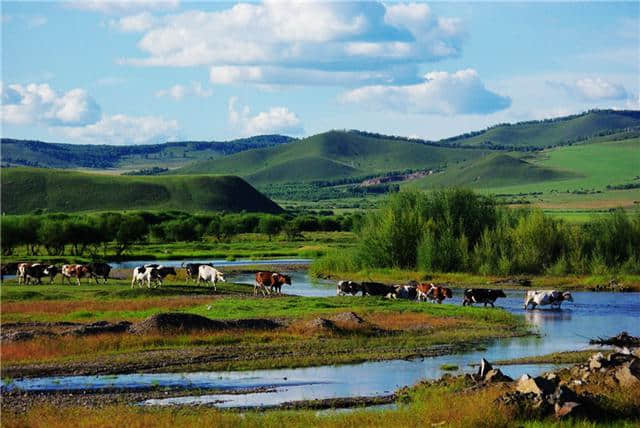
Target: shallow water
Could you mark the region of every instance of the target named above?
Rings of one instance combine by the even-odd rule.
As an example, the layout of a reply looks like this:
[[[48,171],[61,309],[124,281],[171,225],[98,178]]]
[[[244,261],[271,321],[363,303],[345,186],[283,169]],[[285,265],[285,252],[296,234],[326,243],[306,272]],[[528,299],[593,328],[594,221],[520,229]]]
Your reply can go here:
[[[486,349],[467,353],[412,360],[398,360],[337,366],[325,366],[305,368],[232,372],[179,373],[175,374],[138,374],[107,376],[70,376],[14,380],[3,387],[8,388],[18,387],[29,390],[47,390],[121,388],[146,388],[154,386],[167,386],[188,388],[217,388],[223,390],[243,390],[260,387],[271,388],[275,391],[244,394],[217,394],[147,400],[142,405],[200,404],[207,403],[222,407],[239,407],[272,406],[291,401],[345,397],[387,395],[401,387],[414,384],[422,379],[435,379],[445,374],[440,368],[443,364],[457,364],[461,371],[473,371],[469,364],[478,363],[482,357],[492,361],[545,354],[553,352],[586,349],[590,338],[613,336],[624,330],[633,335],[640,335],[640,293],[615,293],[573,292],[574,302],[564,302],[562,310],[540,309],[524,311],[522,307],[524,291],[506,290],[507,298],[499,299],[495,305],[516,314],[523,314],[540,336],[499,340]],[[312,281],[305,272],[290,272],[294,286],[282,288],[287,293],[309,296],[335,296],[335,283],[328,281]],[[514,378],[526,372],[533,375],[554,369],[554,365],[513,365],[500,367],[504,373]],[[229,276],[230,281],[252,283],[252,275],[240,274]],[[462,290],[455,289],[454,298],[443,304],[462,304]],[[354,300],[363,298],[357,295]],[[426,305],[434,303],[417,303]]]
[[[222,268],[230,266],[268,265],[308,265],[313,260],[298,258],[291,258],[289,259],[266,259],[262,260],[244,259],[230,261],[222,259],[197,259],[175,260],[134,260],[119,262],[110,262],[112,269],[130,269],[147,264],[159,264],[170,267],[181,267],[182,264],[193,263],[212,263],[217,268]]]

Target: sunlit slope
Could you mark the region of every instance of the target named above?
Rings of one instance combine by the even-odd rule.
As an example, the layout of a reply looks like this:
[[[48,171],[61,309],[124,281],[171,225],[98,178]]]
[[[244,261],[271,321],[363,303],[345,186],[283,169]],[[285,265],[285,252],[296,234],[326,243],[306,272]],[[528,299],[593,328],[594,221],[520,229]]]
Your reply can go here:
[[[464,161],[481,157],[489,152],[485,150],[439,147],[406,140],[396,140],[379,137],[368,136],[353,132],[331,131],[285,145],[243,152],[220,159],[195,163],[177,170],[179,174],[204,173],[218,173],[239,175],[256,184],[321,180],[328,180],[350,176],[358,176],[410,169],[423,169],[436,168],[447,163]]]
[[[239,177],[229,176],[169,176],[139,177],[99,175],[49,169],[23,168],[6,168],[1,171],[2,213],[28,213],[38,209],[45,209],[52,212],[67,212],[97,210],[170,209],[190,211],[207,211],[211,210],[273,212],[281,211],[280,207]]]

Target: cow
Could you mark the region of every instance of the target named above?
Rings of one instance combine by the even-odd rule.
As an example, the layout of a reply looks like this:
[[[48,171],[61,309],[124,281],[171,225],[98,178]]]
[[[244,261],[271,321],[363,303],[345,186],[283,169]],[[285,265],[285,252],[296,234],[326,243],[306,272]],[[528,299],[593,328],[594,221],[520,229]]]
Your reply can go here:
[[[355,295],[362,290],[360,284],[350,280],[342,280],[337,283],[336,294],[339,296],[343,296],[348,294]]]
[[[34,265],[34,263],[29,263],[25,262],[17,264],[17,268],[18,286],[22,283],[26,284],[27,277],[26,276],[26,269]]]
[[[395,291],[393,297],[398,298],[412,300],[416,300],[417,296],[417,287],[413,285],[394,285]]]
[[[157,278],[156,280],[157,285],[162,285],[162,281],[169,275],[177,276],[177,273],[174,267],[166,267],[162,265],[156,264],[146,264],[142,267],[149,268],[154,268],[157,270],[156,274]]]
[[[372,282],[362,282],[361,287],[362,295],[365,296],[367,295],[372,296],[383,296],[387,297],[394,298],[396,290],[395,287],[380,283]]]
[[[551,305],[552,308],[560,308],[563,301],[574,301],[570,292],[562,292],[554,290],[548,291],[545,290],[541,291],[527,291],[525,295],[524,304],[524,309],[527,310],[530,304],[534,310],[536,306]]]
[[[11,262],[13,263],[8,263],[0,265],[0,281],[3,281],[5,275],[17,275],[18,267],[18,266],[21,262]]]
[[[432,301],[441,304],[444,299],[448,298],[452,298],[452,291],[450,288],[439,286],[433,285],[435,284],[430,284],[431,286],[429,290],[426,294],[426,297]]]
[[[205,283],[210,282],[214,285],[214,291],[218,291],[216,285],[218,281],[222,282],[226,282],[224,278],[223,273],[209,265],[203,265],[205,264],[199,266],[198,273],[197,281],[197,285],[199,285],[201,280],[205,282]]]
[[[198,277],[199,271],[200,266],[208,266],[213,267],[212,263],[188,263],[186,264],[182,263],[181,265],[185,270],[186,284],[191,280],[196,281],[197,277]]]
[[[256,278],[254,286],[254,295],[258,295],[257,294],[259,288],[264,296],[266,294],[271,294],[275,289],[280,295],[282,285],[285,284],[292,285],[290,276],[281,274],[282,273],[267,271],[261,271],[256,273]]]
[[[55,265],[50,265],[48,266],[47,266],[43,273],[50,278],[49,284],[52,284],[56,275],[60,273],[61,271],[59,267]]]
[[[108,264],[100,262],[93,262],[86,265],[89,269],[91,277],[96,281],[96,284],[99,284],[98,279],[99,277],[103,278],[105,285],[108,278],[112,267]]]
[[[89,269],[87,266],[79,264],[74,264],[72,265],[63,265],[61,270],[62,278],[61,280],[63,285],[66,278],[70,285],[71,283],[71,277],[75,277],[77,282],[78,287],[80,284],[80,279],[86,276],[90,276],[91,274]]]
[[[502,297],[502,298],[506,297],[505,293],[501,290],[497,289],[467,289],[464,293],[463,306],[471,306],[475,303],[484,303],[485,308],[489,303],[494,308],[494,303],[496,299]]]
[[[49,267],[48,265],[36,263],[30,265],[24,266],[22,276],[23,274],[23,279],[25,284],[31,283],[32,278],[38,284],[42,284],[41,278],[48,275],[47,268]]]
[[[421,283],[416,286],[417,294],[417,299],[420,301],[424,301],[428,299],[427,295],[433,285],[432,283],[426,284],[428,283]]]
[[[154,267],[143,266],[139,266],[133,269],[131,287],[132,289],[136,285],[142,287],[146,281],[147,285],[147,288],[151,288],[151,283],[154,282],[157,284],[161,281],[158,268]]]

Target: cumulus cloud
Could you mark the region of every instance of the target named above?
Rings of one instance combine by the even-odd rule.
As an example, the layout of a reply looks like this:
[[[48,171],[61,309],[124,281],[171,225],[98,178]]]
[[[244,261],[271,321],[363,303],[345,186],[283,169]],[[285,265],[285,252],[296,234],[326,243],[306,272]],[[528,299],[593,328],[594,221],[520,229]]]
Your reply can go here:
[[[150,13],[146,11],[138,14],[126,16],[109,21],[109,26],[114,29],[124,32],[142,32],[152,28],[157,19]]]
[[[249,106],[239,107],[237,97],[231,97],[228,103],[229,123],[244,135],[256,135],[280,133],[284,134],[297,135],[301,134],[303,131],[300,120],[296,114],[285,107],[272,107],[267,111],[258,113],[252,117]]]
[[[427,73],[423,82],[418,84],[400,86],[396,85],[385,86],[379,85],[366,86],[349,91],[341,95],[341,101],[348,103],[355,103],[376,110],[387,110],[414,113],[421,113],[447,115],[464,114],[487,114],[508,108],[512,102],[509,97],[502,96],[487,89],[474,69],[466,69],[454,73],[442,72],[435,72]]]
[[[101,110],[96,102],[85,90],[76,88],[60,95],[47,84],[37,84],[33,83],[26,85],[14,84],[6,86],[1,85],[2,99],[2,121],[6,123],[23,125],[34,124],[42,124],[55,126],[68,125],[76,126],[94,123],[100,118]]]
[[[203,88],[202,84],[198,82],[192,82],[191,85],[185,86],[186,85],[177,84],[169,88],[160,90],[155,93],[156,97],[160,98],[165,97],[169,97],[177,101],[181,100],[188,96],[194,96],[202,98],[210,97],[213,93],[212,89],[207,89]]]
[[[77,142],[92,144],[113,144],[117,145],[134,144],[144,144],[159,143],[176,138],[179,130],[178,122],[174,120],[167,120],[161,117],[149,116],[134,117],[120,114],[109,116],[104,114],[98,122],[89,125],[78,127],[59,127],[54,131]]]
[[[242,82],[273,84],[307,82],[312,80],[314,84],[342,84],[346,79],[346,84],[398,83],[395,72],[408,70],[420,63],[434,61],[459,55],[465,34],[459,20],[436,17],[426,4],[395,5],[367,2],[327,2],[267,1],[263,3],[240,3],[219,11],[208,12],[195,10],[164,16],[144,33],[137,46],[147,55],[137,58],[125,58],[120,62],[142,66],[211,66],[211,79],[213,83]],[[305,77],[304,71],[313,72],[312,77]],[[415,84],[418,75],[414,72],[412,79]],[[131,26],[141,28],[146,25]]]
[[[627,99],[630,95],[624,86],[612,82],[598,77],[593,78],[587,77],[568,82],[558,82],[550,81],[549,84],[553,86],[557,86],[563,89],[570,95],[583,101],[619,100]]]
[[[142,11],[157,10],[175,10],[179,5],[179,0],[91,0],[79,0],[77,1],[71,1],[65,4],[72,8],[109,14],[121,14],[134,13]]]

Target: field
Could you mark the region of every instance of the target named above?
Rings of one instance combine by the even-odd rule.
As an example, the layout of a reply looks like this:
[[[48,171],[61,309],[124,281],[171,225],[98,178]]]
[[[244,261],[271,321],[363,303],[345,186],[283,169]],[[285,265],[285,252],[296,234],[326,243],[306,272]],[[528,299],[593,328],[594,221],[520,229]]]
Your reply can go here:
[[[106,210],[161,209],[189,211],[222,210],[239,211],[280,212],[281,208],[257,191],[242,179],[231,176],[198,176],[146,177],[112,176],[46,169],[22,168],[3,168],[1,172],[2,186],[2,212],[14,214],[29,213],[37,209],[55,212],[66,212]]]

